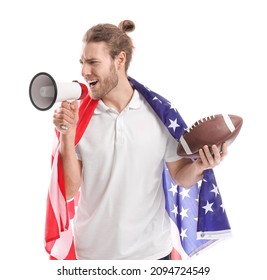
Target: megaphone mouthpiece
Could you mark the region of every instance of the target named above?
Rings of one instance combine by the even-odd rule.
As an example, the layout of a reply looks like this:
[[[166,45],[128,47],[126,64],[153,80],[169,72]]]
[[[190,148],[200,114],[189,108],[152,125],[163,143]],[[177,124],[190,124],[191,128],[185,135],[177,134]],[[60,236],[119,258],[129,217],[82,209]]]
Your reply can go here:
[[[85,98],[88,94],[88,89],[86,85],[76,81],[63,83],[59,83],[55,81],[53,77],[49,74],[45,72],[40,72],[33,77],[30,83],[29,91],[30,99],[35,108],[42,111],[50,109],[55,103],[68,100],[77,100]]]
[[[89,92],[88,88],[85,84],[78,82],[80,81],[75,80],[72,82],[75,82],[79,84],[81,89],[81,95],[79,99],[83,99],[87,96]]]
[[[40,94],[42,97],[53,98],[54,94],[54,87],[52,86],[44,86],[40,88]]]

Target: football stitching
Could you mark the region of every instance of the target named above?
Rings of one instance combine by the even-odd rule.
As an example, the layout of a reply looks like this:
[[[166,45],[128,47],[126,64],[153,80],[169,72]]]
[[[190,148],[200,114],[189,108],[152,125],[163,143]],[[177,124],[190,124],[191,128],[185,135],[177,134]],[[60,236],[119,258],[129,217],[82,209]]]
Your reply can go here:
[[[188,144],[184,137],[184,136],[188,135],[188,133],[193,131],[196,128],[207,122],[209,120],[213,120],[221,116],[223,119],[224,124],[227,128],[229,132],[225,142],[227,142],[232,143],[234,140],[236,136],[232,139],[229,139],[229,136],[237,130],[237,135],[242,125],[242,117],[241,120],[241,126],[240,124],[236,125],[237,124],[233,121],[232,117],[235,117],[235,115],[225,114],[221,114],[219,115],[213,115],[202,118],[197,121],[190,127],[186,129],[184,134],[180,139],[180,147],[182,147],[184,151],[180,151],[182,152],[178,155],[181,155],[182,157],[186,155],[190,157],[191,156],[195,156],[197,159],[198,155],[197,157],[198,152],[193,151],[191,146],[190,148]],[[219,147],[218,145],[219,143],[215,143],[220,149],[221,147],[221,143]],[[185,153],[185,155],[182,154]]]
[[[210,116],[209,116],[202,118],[197,121],[190,127],[185,130],[188,132],[192,131],[195,127],[196,127],[205,122],[209,120],[215,119],[216,117],[216,115],[212,115]]]

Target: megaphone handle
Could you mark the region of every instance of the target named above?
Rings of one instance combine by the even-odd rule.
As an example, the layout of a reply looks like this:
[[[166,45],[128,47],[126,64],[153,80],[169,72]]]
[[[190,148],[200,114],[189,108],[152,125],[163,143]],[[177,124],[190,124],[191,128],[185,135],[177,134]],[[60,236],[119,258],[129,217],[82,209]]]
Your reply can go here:
[[[68,130],[68,126],[63,124],[61,124],[60,127],[62,130]]]
[[[67,129],[68,131],[68,126],[65,124],[61,124],[60,127],[61,129],[66,131]],[[68,102],[69,106],[70,106],[71,103],[75,101],[75,99],[70,99],[65,101]]]

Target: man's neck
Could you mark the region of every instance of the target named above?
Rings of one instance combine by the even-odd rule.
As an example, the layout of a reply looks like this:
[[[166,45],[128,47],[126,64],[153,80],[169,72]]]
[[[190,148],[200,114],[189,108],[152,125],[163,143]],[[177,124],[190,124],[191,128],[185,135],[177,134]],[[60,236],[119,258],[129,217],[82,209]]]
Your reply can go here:
[[[119,113],[123,111],[123,109],[127,106],[131,99],[133,95],[134,90],[133,89],[127,78],[120,81],[119,81],[118,85],[109,93],[101,100],[105,103],[106,107],[107,106],[114,109]]]

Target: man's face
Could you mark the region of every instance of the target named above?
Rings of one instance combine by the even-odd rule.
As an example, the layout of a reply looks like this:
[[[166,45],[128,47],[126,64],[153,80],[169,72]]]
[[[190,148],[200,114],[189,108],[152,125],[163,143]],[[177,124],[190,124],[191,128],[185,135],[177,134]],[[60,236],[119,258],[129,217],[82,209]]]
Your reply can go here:
[[[82,75],[88,83],[90,89],[89,92],[92,99],[101,99],[117,86],[118,82],[118,76],[114,61],[111,57],[105,42],[91,42],[91,43],[85,44],[83,48],[81,60],[82,68]]]

